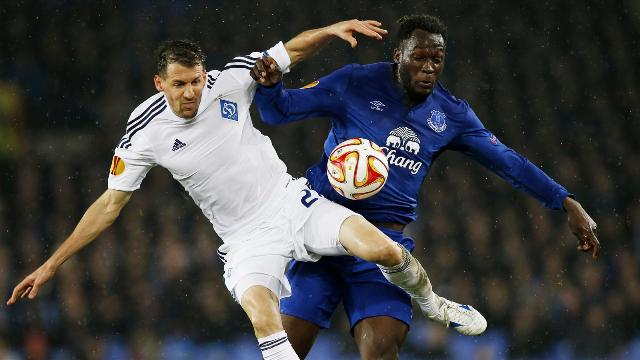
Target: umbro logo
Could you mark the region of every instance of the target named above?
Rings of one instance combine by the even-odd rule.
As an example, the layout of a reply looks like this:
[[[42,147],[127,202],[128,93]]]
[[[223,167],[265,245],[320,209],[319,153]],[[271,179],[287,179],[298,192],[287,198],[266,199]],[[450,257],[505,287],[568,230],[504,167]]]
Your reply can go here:
[[[378,100],[375,100],[370,102],[371,107],[370,107],[372,110],[383,111],[385,106],[386,106],[385,104]]]
[[[172,149],[172,151],[176,151],[186,146],[186,144],[182,142],[178,139],[175,139]]]

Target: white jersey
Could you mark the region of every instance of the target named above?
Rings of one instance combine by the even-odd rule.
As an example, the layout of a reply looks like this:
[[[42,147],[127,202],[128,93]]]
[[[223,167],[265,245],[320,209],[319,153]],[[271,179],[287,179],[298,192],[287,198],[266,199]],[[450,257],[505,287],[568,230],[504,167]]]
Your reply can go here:
[[[214,229],[224,241],[258,216],[271,210],[271,199],[282,197],[283,185],[292,178],[286,172],[286,166],[278,157],[269,138],[263,135],[253,126],[249,110],[257,85],[250,76],[250,70],[261,55],[258,51],[249,55],[235,58],[220,71],[215,70],[208,73],[197,115],[191,119],[180,118],[173,113],[162,92],[152,96],[135,109],[128,120],[126,133],[117,146],[108,179],[108,188],[117,190],[133,191],[139,188],[142,181],[150,169],[156,165],[166,168],[182,185],[213,225]],[[269,55],[273,57],[282,69],[287,69],[291,62],[283,45],[279,43],[269,50]]]

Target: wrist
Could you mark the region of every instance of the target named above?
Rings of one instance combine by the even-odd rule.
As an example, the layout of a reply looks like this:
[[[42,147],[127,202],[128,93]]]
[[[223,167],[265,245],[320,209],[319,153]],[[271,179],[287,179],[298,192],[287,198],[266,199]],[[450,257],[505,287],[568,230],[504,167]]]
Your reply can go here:
[[[572,194],[568,194],[563,200],[563,210],[566,212],[573,209],[580,204],[575,200],[573,195]]]
[[[54,272],[64,263],[66,259],[62,258],[61,258],[59,254],[54,253],[49,259],[47,259],[43,265],[47,270]]]
[[[333,37],[338,35],[338,32],[335,27],[336,24],[332,24],[319,29],[318,34],[319,34],[321,38]]]

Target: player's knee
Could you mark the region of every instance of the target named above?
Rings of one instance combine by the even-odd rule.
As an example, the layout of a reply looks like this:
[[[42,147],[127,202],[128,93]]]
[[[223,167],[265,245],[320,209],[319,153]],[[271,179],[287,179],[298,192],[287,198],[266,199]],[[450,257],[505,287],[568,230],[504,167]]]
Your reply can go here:
[[[375,262],[384,266],[392,266],[400,264],[402,261],[402,252],[400,248],[396,243],[391,241],[387,241],[381,246],[376,249],[376,258]]]
[[[242,306],[248,316],[251,323],[258,338],[272,334],[282,330],[282,324],[275,296],[270,290],[261,286],[252,286],[243,293],[242,298]]]
[[[275,333],[282,330],[282,325],[279,317],[274,317],[269,314],[255,313],[249,317],[255,332],[257,336],[263,337],[267,335]]]

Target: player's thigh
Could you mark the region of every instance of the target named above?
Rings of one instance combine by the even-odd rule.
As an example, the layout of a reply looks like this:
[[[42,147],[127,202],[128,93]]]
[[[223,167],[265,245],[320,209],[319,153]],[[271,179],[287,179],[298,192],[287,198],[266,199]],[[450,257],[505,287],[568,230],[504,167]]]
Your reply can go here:
[[[395,318],[387,316],[377,316],[375,317],[365,318],[357,323],[353,331],[356,344],[362,359],[398,359],[402,345],[406,338],[409,328],[407,324]]]
[[[340,205],[323,198],[312,198],[318,195],[312,190],[305,189],[304,192],[310,192],[313,202],[310,202],[308,216],[304,221],[303,230],[296,233],[296,243],[304,242],[304,252],[325,256],[331,256],[351,254],[370,261],[390,266],[399,263],[402,259],[402,253],[399,247],[382,232],[357,213]],[[306,259],[298,254],[297,259]]]
[[[382,265],[389,266],[396,265],[402,261],[402,250],[389,237],[361,216],[352,216],[345,219],[340,229],[339,236],[340,243],[353,255],[369,261],[375,262]]]
[[[354,217],[363,218],[351,210],[330,201],[322,197],[316,197],[309,207],[308,211],[308,215],[301,230],[296,233],[297,242],[303,242],[305,250],[310,253],[323,256],[334,256],[349,255],[342,245],[339,238],[342,226],[349,218]],[[312,190],[304,190],[310,192],[311,196],[319,196]]]
[[[288,336],[290,343],[300,358],[305,358],[310,351],[321,328],[312,322],[296,317],[283,314],[281,316],[284,329]]]
[[[285,274],[287,266],[291,259],[290,257],[275,253],[269,253],[271,248],[255,246],[251,248],[244,246],[239,246],[232,249],[224,260],[225,261],[224,273],[225,285],[235,300],[241,304],[243,292],[255,285],[259,285],[269,289],[279,298],[290,296],[290,286]]]

